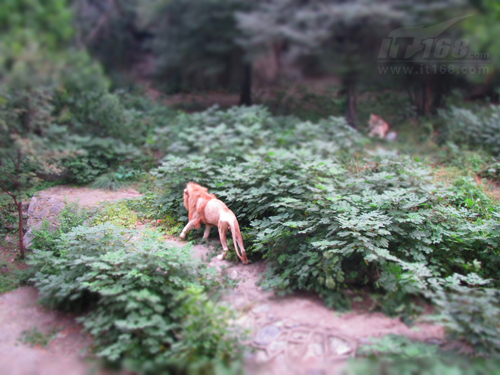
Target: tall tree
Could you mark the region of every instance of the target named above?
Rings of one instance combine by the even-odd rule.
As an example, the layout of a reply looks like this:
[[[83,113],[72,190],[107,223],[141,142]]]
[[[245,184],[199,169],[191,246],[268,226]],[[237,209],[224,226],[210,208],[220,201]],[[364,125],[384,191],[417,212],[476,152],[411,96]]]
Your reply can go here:
[[[310,61],[316,61],[317,66],[323,71],[338,74],[342,82],[342,91],[347,98],[346,117],[354,125],[357,117],[356,104],[356,91],[363,72],[376,65],[376,58],[381,39],[390,26],[401,22],[407,17],[406,13],[397,9],[392,1],[355,0],[351,1],[335,0],[304,1],[296,0],[273,0],[268,2],[263,2],[253,11],[238,14],[239,24],[245,35],[243,44],[256,55],[272,46],[279,46],[281,53],[288,54],[288,59],[299,63],[306,58]]]
[[[170,86],[170,90],[177,91],[187,89],[233,88],[239,85],[241,89],[241,103],[250,105],[249,88],[251,84],[251,73],[248,69],[248,63],[245,59],[245,51],[237,42],[242,35],[237,26],[235,13],[249,8],[251,3],[244,0],[207,0],[203,1],[183,0],[169,0],[160,5],[155,17],[155,36],[154,49],[158,57],[157,73],[159,78]]]
[[[469,80],[474,86],[471,92],[471,97],[482,97],[487,96],[497,101],[500,100],[499,94],[497,90],[500,85],[500,78],[497,72],[500,67],[500,38],[497,37],[500,35],[500,3],[495,0],[469,0],[475,12],[472,16],[464,22],[465,37],[467,38],[470,52],[477,54],[477,65],[487,68],[486,74],[476,74],[468,76]]]
[[[91,61],[88,54],[83,50],[73,47],[72,40],[74,35],[72,11],[68,0],[4,0],[0,9],[0,79],[0,190],[12,199],[18,213],[20,255],[24,257],[22,202],[30,188],[40,181],[41,177],[59,172],[58,163],[62,153],[51,137],[54,133],[64,134],[64,130],[54,127],[50,94],[56,86],[63,92],[63,84],[68,88],[102,87],[105,83],[99,66]]]

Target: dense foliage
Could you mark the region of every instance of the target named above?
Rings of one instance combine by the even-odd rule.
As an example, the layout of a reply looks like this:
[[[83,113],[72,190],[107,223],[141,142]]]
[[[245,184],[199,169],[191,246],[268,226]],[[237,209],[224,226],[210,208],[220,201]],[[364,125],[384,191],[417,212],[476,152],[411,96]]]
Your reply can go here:
[[[389,335],[378,339],[372,338],[370,344],[361,346],[358,350],[358,358],[351,361],[345,372],[346,375],[359,375],[363,374],[372,375],[382,374],[387,375],[407,375],[424,373],[428,374],[461,375],[475,374],[479,375],[486,374],[498,374],[498,359],[489,359],[479,358],[471,359],[460,354],[447,352],[441,349],[436,345],[431,345],[420,342],[414,342],[403,336]]]
[[[30,256],[29,262],[36,272],[32,280],[39,289],[43,303],[50,306],[84,313],[80,320],[93,336],[97,355],[109,362],[119,364],[141,373],[183,373],[181,372],[214,374],[231,368],[236,372],[242,350],[236,340],[238,332],[228,330],[228,321],[231,317],[230,311],[214,301],[218,291],[227,284],[219,279],[215,270],[192,258],[190,246],[183,248],[169,244],[159,238],[157,232],[143,232],[115,225],[105,221],[108,210],[94,215],[99,224],[90,227],[78,225],[84,213],[73,208],[63,212],[65,227],[73,226],[71,230],[58,232],[58,237],[49,241],[40,241],[47,237],[45,228],[38,233],[37,247]]]
[[[380,305],[386,312],[412,314],[420,311],[411,302],[411,296],[422,296],[440,305],[447,314],[443,319],[455,322],[454,332],[459,325],[471,343],[486,339],[483,328],[477,331],[473,323],[456,315],[445,295],[451,291],[468,294],[485,285],[497,286],[500,237],[498,207],[473,181],[463,178],[450,185],[435,182],[431,169],[424,163],[390,152],[360,153],[359,146],[364,140],[340,119],[325,120],[316,125],[291,118],[271,118],[261,107],[224,111],[210,110],[201,114],[180,116],[170,128],[158,130],[157,141],[169,154],[154,172],[163,193],[157,200],[155,209],[184,222],[186,215],[182,202],[182,190],[186,182],[192,180],[208,187],[236,213],[243,229],[245,244],[254,258],[263,257],[269,261],[270,271],[264,284],[282,291],[311,290],[323,296],[326,301],[339,307],[348,303],[339,293],[347,287],[367,287],[382,294]],[[482,304],[478,308],[486,319],[497,314]],[[492,337],[499,332],[497,323],[488,328]],[[494,340],[484,345],[494,351]]]
[[[453,107],[449,110],[441,112],[441,116],[444,120],[446,124],[444,137],[447,141],[451,142],[474,149],[482,149],[496,156],[500,155],[500,106],[496,105],[492,105],[488,108],[481,108],[476,111],[469,109]]]

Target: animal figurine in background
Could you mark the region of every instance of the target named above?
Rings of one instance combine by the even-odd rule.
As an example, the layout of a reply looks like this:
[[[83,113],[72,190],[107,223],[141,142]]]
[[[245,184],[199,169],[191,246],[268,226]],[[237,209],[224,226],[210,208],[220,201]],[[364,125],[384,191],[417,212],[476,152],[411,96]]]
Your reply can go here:
[[[380,116],[373,114],[371,114],[369,122],[368,133],[369,137],[373,137],[377,136],[382,139],[386,139],[386,137],[390,131],[390,127],[388,123],[383,120]]]
[[[210,229],[214,226],[218,227],[220,239],[223,249],[223,253],[217,257],[221,260],[225,259],[228,251],[227,239],[226,238],[228,229],[230,229],[233,237],[233,242],[237,255],[244,264],[248,264],[247,256],[244,248],[243,241],[237,219],[234,213],[221,201],[213,194],[208,194],[208,189],[190,181],[185,188],[183,197],[184,205],[188,211],[189,222],[183,230],[180,237],[185,238],[187,233],[194,228],[199,229],[201,224],[205,224],[205,230],[203,238],[208,239],[210,233]],[[241,255],[238,249],[238,245],[241,251]]]

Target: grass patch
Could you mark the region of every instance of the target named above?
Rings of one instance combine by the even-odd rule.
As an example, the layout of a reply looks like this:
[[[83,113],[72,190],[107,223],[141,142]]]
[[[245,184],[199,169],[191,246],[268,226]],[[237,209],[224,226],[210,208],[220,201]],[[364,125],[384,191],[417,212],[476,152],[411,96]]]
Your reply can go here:
[[[57,337],[57,333],[62,329],[58,328],[53,328],[47,331],[42,331],[37,327],[27,330],[23,331],[20,336],[19,341],[32,347],[40,346],[41,347],[46,347],[51,341]]]

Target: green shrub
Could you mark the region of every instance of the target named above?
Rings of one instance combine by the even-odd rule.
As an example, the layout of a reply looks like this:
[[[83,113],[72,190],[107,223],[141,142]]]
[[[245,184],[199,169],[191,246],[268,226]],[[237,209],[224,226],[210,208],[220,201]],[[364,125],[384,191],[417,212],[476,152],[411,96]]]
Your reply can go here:
[[[260,150],[261,153],[272,152],[275,147],[297,148],[323,155],[331,155],[339,151],[346,151],[353,152],[359,150],[362,143],[362,137],[346,123],[343,118],[331,118],[322,120],[317,123],[305,122],[293,117],[273,117],[265,107],[254,106],[252,107],[236,107],[226,110],[221,110],[215,107],[201,113],[179,115],[167,127],[158,129],[155,138],[155,147],[169,155],[187,155],[196,154],[213,158],[233,156],[242,157]]]
[[[459,340],[463,342],[474,351],[483,355],[496,355],[500,354],[500,292],[496,289],[471,289],[461,288],[453,293],[439,293],[434,300],[435,304],[439,307],[439,315],[433,318],[438,322],[445,327],[449,336],[453,340]]]
[[[465,355],[441,350],[437,345],[431,345],[420,342],[414,342],[403,336],[389,335],[378,339],[372,338],[370,344],[358,348],[358,358],[350,360],[348,365],[344,370],[344,374],[349,375],[411,375],[418,374],[463,375],[475,374],[479,375],[498,374],[500,362],[497,357],[491,359],[477,358],[471,358]]]
[[[4,293],[28,284],[28,280],[33,276],[32,270],[28,268],[29,269],[18,269],[16,266],[9,262],[4,260],[0,260],[0,293]]]
[[[34,327],[33,329],[23,331],[19,340],[20,341],[29,345],[33,347],[36,346],[45,347],[49,344],[51,340],[55,339],[59,329],[56,328],[46,332],[43,332],[38,329],[38,327]]]
[[[379,338],[371,338],[369,344],[362,345],[357,351],[357,355],[366,357],[373,356],[383,356],[400,359],[411,358],[418,358],[431,357],[437,354],[439,349],[438,345],[428,344],[417,341],[413,341],[406,337],[393,334],[390,334]]]
[[[496,160],[494,162],[484,167],[480,174],[481,176],[492,180],[497,183],[500,182],[500,162]]]
[[[497,279],[499,239],[497,208],[470,178],[458,180],[450,187],[435,183],[432,171],[423,164],[406,157],[385,153],[356,157],[342,156],[335,139],[335,123],[330,124],[332,137],[325,135],[321,142],[314,131],[300,132],[301,124],[295,124],[290,133],[280,136],[285,140],[281,149],[267,137],[267,144],[260,149],[249,149],[244,153],[244,146],[223,147],[221,143],[208,149],[196,148],[204,144],[200,137],[189,135],[189,140],[170,138],[179,154],[186,151],[197,155],[167,156],[153,173],[163,193],[153,206],[184,223],[187,219],[182,200],[182,191],[189,180],[206,186],[229,206],[236,214],[244,233],[246,246],[253,257],[262,256],[269,261],[270,271],[264,285],[283,291],[308,290],[316,292],[332,303],[346,305],[346,301],[337,294],[346,288],[367,286],[384,293],[381,304],[386,312],[393,314],[409,312],[411,295],[433,297],[434,293],[456,282],[466,285],[487,284],[483,279]],[[219,146],[225,151],[226,157],[217,151]],[[320,149],[318,141],[330,146]],[[304,143],[304,149],[293,147]],[[201,122],[203,114],[197,114]]]
[[[464,356],[439,353],[432,357],[412,358],[404,359],[381,357],[372,357],[368,359],[360,359],[352,360],[349,366],[344,372],[345,375],[413,375],[417,374],[448,375],[499,375],[500,360],[497,359],[487,360],[480,358],[474,360]]]
[[[489,108],[476,111],[454,107],[447,111],[443,111],[440,113],[445,122],[444,139],[455,144],[467,146],[474,149],[483,149],[490,152],[495,155],[500,155],[500,106],[492,105]]]
[[[95,348],[98,356],[114,363],[125,363],[130,369],[143,373],[156,373],[169,370],[202,367],[210,374],[218,367],[230,368],[230,363],[241,358],[242,350],[235,340],[237,333],[228,329],[229,311],[215,304],[209,297],[222,287],[215,269],[209,269],[191,254],[191,246],[181,248],[167,243],[154,236],[154,232],[141,232],[117,227],[107,223],[89,228],[81,226],[63,235],[57,245],[58,257],[51,251],[34,250],[29,261],[36,271],[33,281],[40,291],[41,301],[47,305],[73,311],[86,310],[80,320],[93,336]]]
[[[81,207],[76,203],[66,203],[65,207],[60,211],[58,218],[59,226],[52,226],[48,221],[44,221],[40,229],[33,231],[34,236],[31,247],[43,251],[51,251],[58,255],[57,248],[57,244],[62,235],[69,232],[74,228],[85,224],[94,214],[91,210]]]

